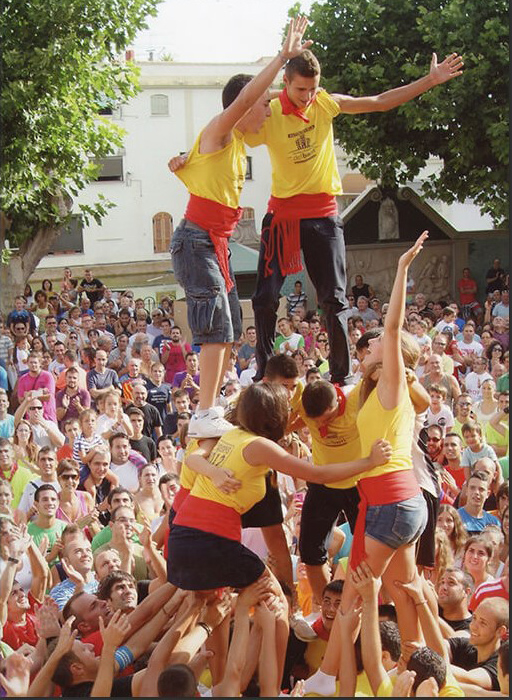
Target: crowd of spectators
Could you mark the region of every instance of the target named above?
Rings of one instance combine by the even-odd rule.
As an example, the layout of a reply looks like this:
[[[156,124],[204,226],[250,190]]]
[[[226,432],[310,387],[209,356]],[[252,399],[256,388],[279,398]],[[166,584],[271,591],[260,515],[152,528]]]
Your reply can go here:
[[[33,295],[29,284],[0,323],[0,625],[0,684],[4,694],[15,696],[132,696],[191,697],[197,694],[273,696],[281,692],[353,695],[508,695],[509,397],[509,278],[496,259],[487,274],[485,296],[480,298],[469,268],[458,283],[459,299],[429,299],[420,291],[406,304],[405,325],[420,347],[420,359],[414,377],[429,398],[418,420],[413,467],[429,509],[429,523],[417,549],[417,576],[402,588],[418,608],[424,647],[401,641],[392,599],[364,562],[352,573],[346,568],[353,534],[342,513],[327,534],[324,580],[314,579],[300,558],[301,510],[309,486],[301,479],[278,475],[286,553],[278,552],[258,528],[245,528],[241,540],[261,557],[277,575],[289,604],[290,632],[284,669],[275,660],[276,621],[283,612],[283,601],[256,584],[242,590],[199,595],[177,589],[167,581],[168,518],[179,483],[188,442],[187,427],[199,399],[198,347],[191,346],[173,319],[173,301],[167,297],[149,307],[129,290],[115,294],[87,269],[81,282],[66,267],[59,282],[46,279]],[[276,378],[290,391],[292,409],[295,388],[329,380],[329,344],[321,313],[309,308],[299,280],[287,300],[288,315],[278,320],[273,353],[287,358]],[[358,274],[347,298],[350,309],[349,334],[354,384],[361,378],[361,364],[370,343],[381,331],[389,307]],[[233,349],[218,402],[228,410],[256,373],[256,328],[250,324]],[[312,460],[314,431],[302,422],[279,442],[290,454]],[[342,588],[349,575],[361,602],[347,614],[339,611]]]

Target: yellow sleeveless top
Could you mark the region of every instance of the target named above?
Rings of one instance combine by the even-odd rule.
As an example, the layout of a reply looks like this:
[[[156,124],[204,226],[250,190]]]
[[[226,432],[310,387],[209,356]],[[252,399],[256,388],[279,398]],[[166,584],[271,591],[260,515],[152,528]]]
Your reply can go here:
[[[340,114],[338,105],[326,91],[322,90],[317,93],[316,98],[304,111],[305,116],[310,120],[307,124],[294,114],[283,115],[280,100],[276,98],[270,102],[271,116],[266,119],[262,128],[257,134],[244,134],[245,142],[252,147],[265,143],[268,149],[272,166],[272,196],[286,198],[301,194],[317,194],[322,193],[337,195],[343,193],[335,156],[332,123],[333,118]]]
[[[392,472],[412,469],[412,459],[411,454],[414,424],[414,410],[407,389],[398,406],[392,409],[385,409],[380,402],[375,388],[358,413],[357,422],[361,444],[361,453],[363,457],[368,456],[375,440],[383,438],[390,442],[393,450],[391,459],[384,466],[376,467],[362,474],[361,478],[373,477]]]
[[[190,491],[198,475],[196,472],[186,465],[186,458],[191,454],[198,449],[198,439],[190,439],[185,451],[180,472],[180,486]]]
[[[217,467],[229,469],[233,472],[235,478],[242,482],[241,488],[235,493],[227,494],[220,492],[212,483],[210,479],[202,475],[198,474],[191,491],[191,495],[218,503],[233,509],[240,514],[247,512],[252,506],[263,498],[265,494],[265,476],[269,469],[268,465],[253,466],[247,463],[243,456],[244,447],[260,437],[236,427],[222,436],[210,454],[209,461]]]
[[[301,404],[300,413],[301,417],[311,432],[312,440],[312,456],[314,465],[323,465],[332,463],[353,461],[361,458],[361,447],[359,435],[356,423],[359,407],[359,401],[361,382],[348,394],[344,413],[330,421],[327,426],[327,433],[322,436],[314,419],[308,417]],[[324,484],[330,488],[351,488],[357,484],[358,476]]]
[[[191,194],[237,209],[245,178],[247,161],[245,147],[241,132],[233,130],[232,141],[223,148],[215,152],[202,154],[198,151],[202,132],[198,136],[184,166],[175,173],[180,180],[184,183]]]

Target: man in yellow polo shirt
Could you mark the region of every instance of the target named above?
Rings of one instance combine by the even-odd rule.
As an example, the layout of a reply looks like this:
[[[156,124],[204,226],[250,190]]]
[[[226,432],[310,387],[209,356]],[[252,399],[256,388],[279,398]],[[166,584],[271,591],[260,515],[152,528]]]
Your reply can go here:
[[[329,359],[332,382],[344,384],[351,375],[347,327],[345,250],[342,224],[337,211],[336,196],[343,193],[334,150],[332,120],[341,113],[355,114],[390,110],[461,74],[463,63],[458,54],[452,54],[439,64],[433,53],[429,74],[411,83],[374,96],[356,97],[319,91],[320,64],[311,51],[305,50],[287,63],[284,76],[285,88],[270,104],[271,114],[257,134],[246,134],[244,140],[250,146],[267,145],[272,165],[272,191],[267,214],[263,220],[257,284],[253,299],[257,337],[256,357],[258,366],[255,382],[264,376],[266,361],[271,356],[280,290],[286,276],[302,269],[300,253],[302,249],[307,270],[316,289],[319,305],[323,310],[331,351]]]

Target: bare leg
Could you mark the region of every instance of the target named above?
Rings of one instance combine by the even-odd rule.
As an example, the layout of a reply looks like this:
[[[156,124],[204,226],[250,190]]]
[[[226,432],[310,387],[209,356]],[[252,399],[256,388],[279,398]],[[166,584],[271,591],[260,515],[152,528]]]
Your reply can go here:
[[[324,588],[329,582],[329,572],[327,564],[319,565],[306,565],[307,577],[313,593],[313,601],[317,606],[321,606],[321,601]]]
[[[412,581],[415,575],[416,568],[415,559],[415,543],[399,547],[383,575],[383,580],[396,606],[397,618],[402,641],[420,641],[422,637],[420,630],[417,612],[411,597],[394,585],[394,581],[400,581],[406,583]]]
[[[225,356],[229,357],[229,353],[232,345],[228,343],[204,343],[201,347],[201,351],[199,355],[200,380],[199,397],[199,410],[205,410],[213,407],[217,393],[217,389],[222,379],[224,372],[225,360]]]
[[[207,649],[213,652],[213,656],[207,661],[209,666],[212,678],[212,687],[220,683],[224,676],[226,665],[229,641],[230,617],[229,615],[224,618],[221,624],[212,631],[211,635],[207,640],[205,645]]]
[[[225,347],[223,362],[216,389],[215,394],[215,398],[219,396],[223,383],[223,378],[226,371],[229,365],[230,356],[231,354],[232,344],[227,344]]]
[[[293,572],[290,554],[282,525],[278,524],[260,528],[262,533],[267,547],[274,561],[274,573],[278,580],[284,581],[292,592],[293,600],[295,600],[295,589],[293,581]]]

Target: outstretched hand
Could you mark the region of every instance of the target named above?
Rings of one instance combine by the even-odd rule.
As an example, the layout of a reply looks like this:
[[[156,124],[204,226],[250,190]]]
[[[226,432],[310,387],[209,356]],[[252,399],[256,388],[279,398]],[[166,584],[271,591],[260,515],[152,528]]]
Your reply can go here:
[[[293,18],[290,22],[287,35],[280,52],[281,57],[287,60],[298,55],[304,50],[308,48],[313,44],[312,40],[302,42],[303,35],[308,25],[308,19],[304,16],[300,16],[296,18]]]
[[[464,66],[462,57],[456,53],[449,54],[439,65],[438,63],[437,54],[433,52],[430,67],[430,75],[436,84],[441,84],[450,80],[455,77],[462,75]]]
[[[416,241],[413,246],[400,256],[398,264],[407,267],[409,267],[412,262],[422,249],[424,243],[428,237],[429,233],[427,229],[421,234]]]

